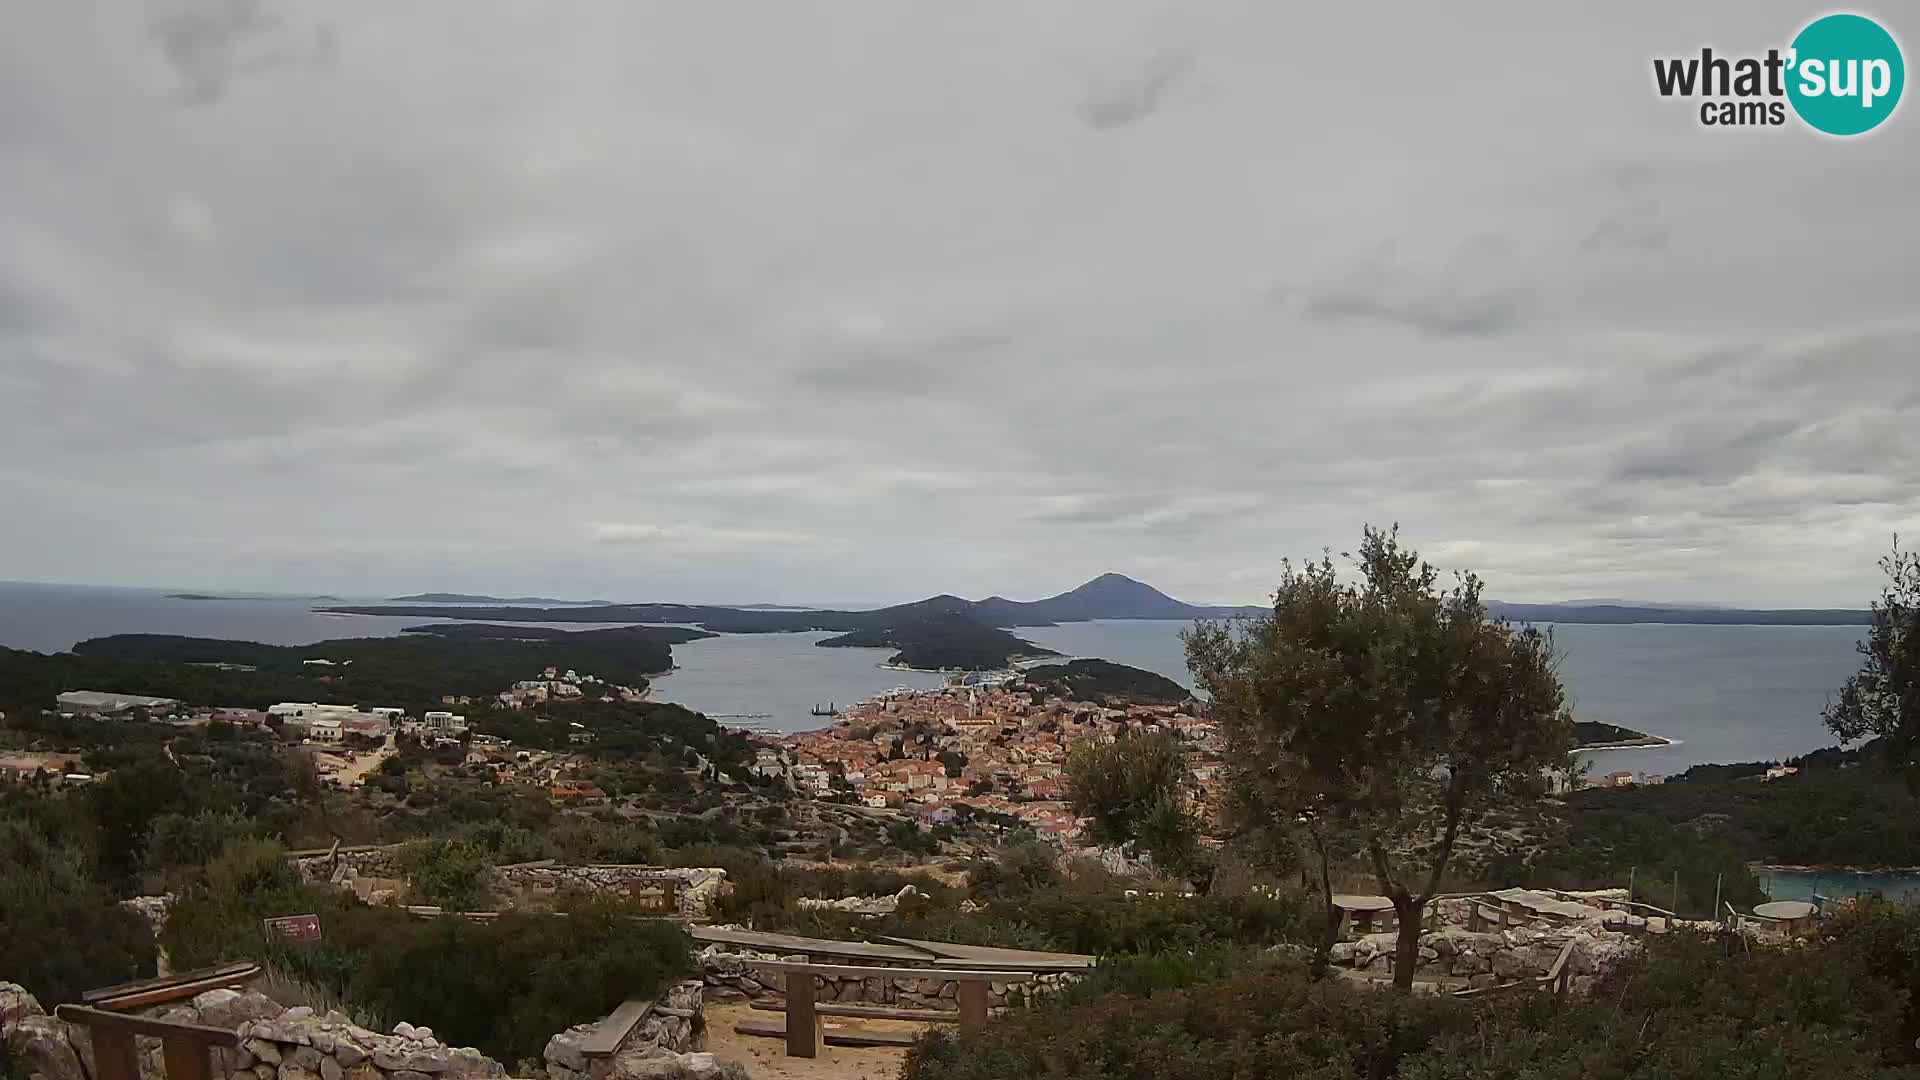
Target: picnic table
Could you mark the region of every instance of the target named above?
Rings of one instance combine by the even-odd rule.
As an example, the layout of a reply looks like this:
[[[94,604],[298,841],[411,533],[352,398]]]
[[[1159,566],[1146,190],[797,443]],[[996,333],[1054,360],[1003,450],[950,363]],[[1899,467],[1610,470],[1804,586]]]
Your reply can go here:
[[[1350,917],[1355,931],[1361,934],[1373,933],[1374,920],[1377,913],[1393,910],[1393,904],[1390,898],[1384,896],[1357,894],[1336,894],[1330,898],[1334,907],[1343,913],[1343,917]]]
[[[1790,936],[1809,926],[1817,910],[1813,904],[1803,901],[1773,901],[1758,905],[1752,910],[1756,916],[1784,924],[1785,930]]]

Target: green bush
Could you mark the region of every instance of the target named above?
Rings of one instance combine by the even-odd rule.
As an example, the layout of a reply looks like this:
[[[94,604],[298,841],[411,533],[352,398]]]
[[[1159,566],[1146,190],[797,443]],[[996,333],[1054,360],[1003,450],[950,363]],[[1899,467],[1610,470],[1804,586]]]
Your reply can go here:
[[[452,911],[476,911],[488,909],[489,887],[493,877],[493,861],[479,845],[467,840],[428,840],[409,844],[400,851],[398,861],[405,870],[414,902],[442,907]]]
[[[483,923],[452,916],[424,920],[399,909],[366,906],[342,890],[297,883],[274,844],[246,841],[229,847],[179,899],[163,937],[178,968],[243,959],[262,960],[288,980],[307,985],[314,996],[338,998],[351,1013],[428,1025],[452,1045],[474,1045],[507,1063],[538,1056],[547,1038],[570,1025],[598,1019],[626,998],[652,996],[666,980],[690,970],[689,939],[676,924],[642,916],[626,901],[574,899],[562,905],[561,914],[510,912]],[[322,937],[318,944],[292,948],[265,938],[260,919],[302,912],[319,915]]]
[[[1547,994],[1519,993],[1474,1000],[1384,993],[1336,979],[1315,982],[1293,961],[1271,961],[1215,981],[1207,969],[1234,970],[1231,958],[1139,958],[1032,1009],[1007,1012],[973,1038],[930,1032],[910,1051],[903,1080],[996,1080],[1006,1077],[1100,1080],[1247,1080],[1288,1077],[1424,1080],[1828,1080],[1833,1077],[1920,1077],[1910,985],[1920,977],[1920,913],[1873,906],[1830,923],[1820,940],[1804,947],[1751,949],[1737,939],[1682,934],[1650,940],[1647,953],[1614,966],[1586,995],[1561,1004]]]
[[[92,857],[76,838],[21,817],[0,818],[0,978],[21,983],[49,1009],[61,1003],[78,1002],[82,991],[154,974],[155,946],[146,922],[118,906],[106,888],[91,877]]]

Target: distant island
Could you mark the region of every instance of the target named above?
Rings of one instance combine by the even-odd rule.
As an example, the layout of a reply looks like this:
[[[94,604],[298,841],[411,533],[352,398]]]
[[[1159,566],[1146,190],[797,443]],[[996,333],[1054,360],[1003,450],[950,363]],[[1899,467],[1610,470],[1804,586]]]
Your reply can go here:
[[[1576,750],[1589,750],[1663,746],[1671,744],[1672,740],[1605,723],[1589,721],[1576,721],[1574,725],[1575,730]]]
[[[423,593],[413,595],[389,598],[392,603],[482,604],[600,606],[609,606],[613,602],[604,600],[572,601],[543,597],[512,597],[506,598],[487,595],[451,593]]]
[[[793,608],[774,605],[709,605],[589,602],[564,606],[509,606],[564,603],[529,597],[508,599],[466,594],[424,593],[387,604],[319,608],[320,613],[416,617],[490,622],[605,622],[694,625],[715,633],[831,632],[840,635],[819,645],[895,648],[899,667],[974,670],[1005,667],[1019,659],[1055,655],[1005,630],[1095,620],[1173,620],[1228,619],[1262,614],[1262,607],[1196,605],[1177,600],[1142,582],[1117,573],[1105,573],[1067,592],[1033,601],[1014,601],[998,595],[975,601],[944,594],[907,604],[862,611]],[[1871,612],[1833,609],[1756,610],[1691,606],[1625,606],[1605,603],[1489,605],[1493,615],[1524,623],[1653,623],[1777,625],[1868,625]]]
[[[1123,702],[1149,704],[1179,704],[1193,696],[1186,688],[1169,678],[1146,670],[1098,659],[1075,659],[1063,664],[1045,664],[1024,669],[1021,676],[1028,685],[1050,689],[1069,699],[1091,701],[1114,700]]]
[[[887,662],[888,666],[918,670],[971,671],[1001,669],[1018,660],[1059,655],[1002,629],[985,625],[962,612],[937,610],[911,611],[880,624],[816,642],[820,647],[865,647],[892,648],[898,650]]]

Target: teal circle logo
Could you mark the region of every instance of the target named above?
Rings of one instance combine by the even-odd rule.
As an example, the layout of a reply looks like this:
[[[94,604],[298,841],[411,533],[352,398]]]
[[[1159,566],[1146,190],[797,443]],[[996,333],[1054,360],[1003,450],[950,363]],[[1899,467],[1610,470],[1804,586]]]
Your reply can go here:
[[[1806,25],[1793,40],[1787,94],[1796,113],[1812,128],[1833,136],[1853,136],[1872,130],[1889,117],[1898,105],[1904,85],[1904,64],[1899,46],[1890,33],[1873,20],[1856,14],[1830,14]]]

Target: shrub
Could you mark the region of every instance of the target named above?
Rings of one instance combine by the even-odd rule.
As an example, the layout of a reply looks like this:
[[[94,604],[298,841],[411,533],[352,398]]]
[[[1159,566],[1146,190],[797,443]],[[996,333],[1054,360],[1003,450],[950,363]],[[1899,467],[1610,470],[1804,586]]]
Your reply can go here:
[[[1914,1006],[1906,987],[1915,978],[1920,914],[1876,906],[1837,920],[1809,947],[1752,949],[1737,939],[1684,934],[1652,939],[1645,953],[1610,968],[1588,995],[1562,1004],[1546,994],[1520,993],[1473,1000],[1376,992],[1336,979],[1313,982],[1296,961],[1272,961],[1213,982],[1207,967],[1233,970],[1231,959],[1151,957],[1130,961],[1030,1010],[1007,1012],[971,1039],[937,1032],[923,1036],[909,1054],[904,1080],[978,1080],[1035,1075],[1064,1080],[1155,1078],[1367,1077],[1371,1080],[1694,1080],[1920,1076],[1920,1056],[1913,1047]]]
[[[138,916],[119,907],[105,888],[90,877],[91,856],[73,837],[50,833],[23,818],[0,818],[0,977],[21,983],[47,1007],[79,1000],[82,991],[154,974],[155,948],[147,924]]]
[[[493,863],[479,845],[466,840],[426,840],[407,845],[398,857],[407,874],[411,891],[417,902],[439,906],[454,911],[476,911],[486,909],[489,897],[489,886],[493,877]]]

